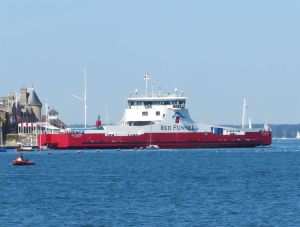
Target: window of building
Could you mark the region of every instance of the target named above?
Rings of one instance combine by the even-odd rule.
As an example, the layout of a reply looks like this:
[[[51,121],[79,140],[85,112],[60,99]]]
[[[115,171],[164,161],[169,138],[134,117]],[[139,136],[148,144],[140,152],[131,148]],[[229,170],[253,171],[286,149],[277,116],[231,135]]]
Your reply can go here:
[[[160,116],[160,111],[156,111],[156,116]]]
[[[148,116],[148,112],[144,111],[146,112],[142,112],[142,116]]]

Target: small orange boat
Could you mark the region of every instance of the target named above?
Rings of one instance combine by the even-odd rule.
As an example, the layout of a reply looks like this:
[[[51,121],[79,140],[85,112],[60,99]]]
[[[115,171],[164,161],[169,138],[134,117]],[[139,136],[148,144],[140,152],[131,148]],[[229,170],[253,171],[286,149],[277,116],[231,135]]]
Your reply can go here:
[[[14,159],[12,163],[14,164],[12,165],[33,165],[36,163],[33,161],[25,160],[21,154],[20,156],[18,156],[15,160]]]

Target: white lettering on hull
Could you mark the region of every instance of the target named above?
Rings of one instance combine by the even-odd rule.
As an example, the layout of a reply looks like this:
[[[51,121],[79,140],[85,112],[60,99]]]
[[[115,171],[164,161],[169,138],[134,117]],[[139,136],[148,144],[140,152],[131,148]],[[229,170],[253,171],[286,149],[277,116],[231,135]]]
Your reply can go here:
[[[198,128],[193,125],[161,125],[161,131],[187,131],[185,130],[189,131],[193,131],[198,130],[196,129]]]

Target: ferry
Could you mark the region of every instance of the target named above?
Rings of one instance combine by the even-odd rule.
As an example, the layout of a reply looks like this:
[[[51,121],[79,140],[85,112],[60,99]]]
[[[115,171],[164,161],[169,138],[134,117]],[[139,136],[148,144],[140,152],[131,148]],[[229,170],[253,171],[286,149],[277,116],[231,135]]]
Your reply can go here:
[[[146,95],[139,95],[137,91],[133,94],[131,93],[127,100],[127,107],[124,112],[123,118],[116,124],[102,124],[99,118],[94,127],[86,128],[67,128],[41,134],[37,136],[39,146],[46,146],[52,149],[145,149],[151,147],[162,149],[208,148],[225,148],[246,147],[269,146],[272,142],[272,133],[270,128],[266,123],[263,128],[255,129],[248,127],[237,128],[220,126],[196,123],[191,117],[187,105],[187,99],[182,92],[175,91],[173,94],[169,93],[165,94],[148,94],[146,85]]]

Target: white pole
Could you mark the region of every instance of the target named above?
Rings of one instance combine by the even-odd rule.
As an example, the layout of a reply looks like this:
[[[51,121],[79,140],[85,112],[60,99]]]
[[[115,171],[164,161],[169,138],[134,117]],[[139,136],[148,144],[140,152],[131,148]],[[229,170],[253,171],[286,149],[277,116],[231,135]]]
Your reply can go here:
[[[87,126],[87,86],[86,75],[86,71],[85,68],[83,72],[84,76],[84,119],[85,129]]]
[[[244,97],[243,109],[242,118],[242,129],[245,129],[246,125],[246,97]]]
[[[249,123],[248,128],[251,129],[252,129],[252,122],[250,116],[249,119]]]
[[[252,129],[252,122],[250,116],[249,119],[249,129]]]
[[[45,110],[46,120],[45,118],[46,122],[46,129],[45,127],[46,131],[46,135],[48,131],[48,108],[47,99],[45,99]]]
[[[146,85],[146,97],[148,97],[148,74],[145,75]]]
[[[148,97],[148,80],[150,80],[150,78],[148,74],[145,74],[144,78],[146,86],[146,97]]]

